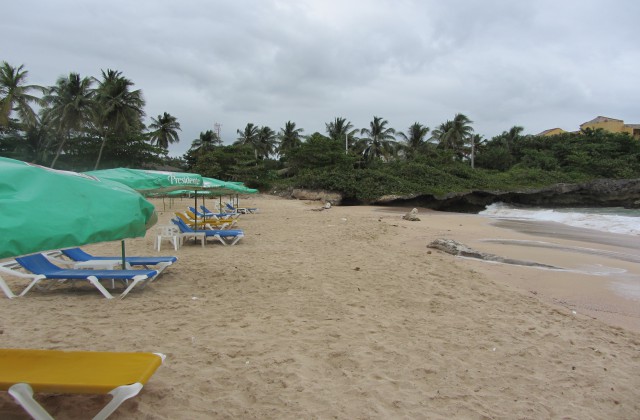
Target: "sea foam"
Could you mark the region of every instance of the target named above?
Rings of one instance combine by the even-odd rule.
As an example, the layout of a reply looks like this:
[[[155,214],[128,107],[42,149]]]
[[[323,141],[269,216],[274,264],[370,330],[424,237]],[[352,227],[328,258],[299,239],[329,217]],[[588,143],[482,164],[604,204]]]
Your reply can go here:
[[[494,203],[478,214],[493,218],[555,222],[575,227],[584,228],[607,232],[631,235],[640,235],[640,210],[631,210],[620,208],[587,208],[555,209],[513,207],[502,203]]]

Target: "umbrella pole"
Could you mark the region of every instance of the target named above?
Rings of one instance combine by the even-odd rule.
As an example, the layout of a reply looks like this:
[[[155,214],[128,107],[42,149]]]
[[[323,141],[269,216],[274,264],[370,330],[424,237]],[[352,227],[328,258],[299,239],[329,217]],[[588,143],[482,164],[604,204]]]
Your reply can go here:
[[[195,204],[194,208],[195,212],[194,215],[195,219],[194,230],[198,230],[197,224],[198,220],[197,207],[197,200],[198,196],[197,193],[197,189],[195,192],[194,198],[195,196]]]
[[[122,266],[122,270],[124,270],[126,269],[125,246],[125,239],[121,240],[121,250]]]

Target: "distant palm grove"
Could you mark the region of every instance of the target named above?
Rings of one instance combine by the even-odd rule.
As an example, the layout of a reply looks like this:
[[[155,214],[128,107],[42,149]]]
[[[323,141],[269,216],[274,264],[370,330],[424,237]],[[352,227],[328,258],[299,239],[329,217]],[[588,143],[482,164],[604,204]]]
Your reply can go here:
[[[55,168],[79,171],[115,167],[160,168],[168,167],[225,180],[238,180],[262,190],[297,188],[322,189],[340,192],[347,199],[356,202],[368,202],[385,195],[442,194],[473,189],[498,190],[541,186],[559,182],[577,182],[597,178],[640,178],[640,142],[625,134],[589,130],[546,137],[523,134],[523,127],[515,126],[488,140],[474,131],[470,118],[460,113],[432,128],[417,121],[403,131],[395,129],[382,117],[373,115],[368,127],[356,128],[347,118],[339,117],[325,123],[325,132],[306,133],[292,121],[286,121],[277,131],[267,126],[257,126],[250,122],[237,130],[237,137],[231,145],[225,145],[214,129],[204,128],[197,139],[187,139],[192,146],[182,158],[168,157],[168,146],[180,141],[180,123],[176,117],[167,112],[152,118],[148,126],[144,124],[145,104],[142,92],[118,70],[101,70],[99,77],[88,77],[73,73],[58,78],[52,87],[28,84],[28,72],[23,65],[15,66],[3,61],[0,68],[0,155]]]

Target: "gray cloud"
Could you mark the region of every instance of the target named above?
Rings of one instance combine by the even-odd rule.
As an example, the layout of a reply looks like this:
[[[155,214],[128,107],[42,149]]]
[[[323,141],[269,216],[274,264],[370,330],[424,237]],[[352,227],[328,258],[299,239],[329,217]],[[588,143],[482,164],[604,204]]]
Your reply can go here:
[[[600,114],[640,123],[637,107],[640,29],[634,21],[640,13],[640,3],[633,0],[585,0],[517,2],[504,0],[470,1],[351,0],[347,2],[334,0],[158,1],[147,0],[102,2],[74,0],[25,0],[4,5],[0,36],[5,42],[0,60],[27,67],[32,83],[52,85],[58,77],[74,71],[86,76],[99,76],[102,69],[118,69],[145,93],[149,118],[166,111],[176,116],[183,127],[180,144],[171,148],[171,155],[181,155],[199,134],[221,122],[223,140],[230,144],[248,121],[278,130],[290,119],[307,132],[324,131],[325,123],[339,116],[347,118],[358,128],[367,126],[374,115],[385,117],[394,128],[404,130],[416,120],[432,128],[461,111],[473,119],[476,132],[490,137],[519,124],[530,134],[557,126],[570,130]]]

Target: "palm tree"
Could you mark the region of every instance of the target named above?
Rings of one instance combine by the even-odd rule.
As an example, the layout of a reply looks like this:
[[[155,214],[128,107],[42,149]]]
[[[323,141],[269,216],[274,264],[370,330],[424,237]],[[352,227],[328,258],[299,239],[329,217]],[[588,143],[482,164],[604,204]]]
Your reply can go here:
[[[329,123],[325,123],[327,133],[330,138],[337,141],[346,141],[346,149],[351,148],[354,143],[359,140],[356,136],[358,130],[353,128],[353,124],[344,118],[340,117],[336,117],[333,122]]]
[[[38,90],[44,93],[46,88],[36,85],[25,85],[28,73],[21,64],[17,69],[5,61],[3,61],[0,67],[0,128],[9,126],[10,117],[12,112],[16,111],[22,123],[28,126],[34,125],[37,121],[37,116],[30,104],[42,105],[42,100],[39,98],[28,93],[33,90]]]
[[[449,120],[445,121],[447,122],[442,123],[433,130],[431,134],[431,139],[438,143],[438,146],[444,148],[445,150],[448,149],[449,143],[448,138],[448,134],[450,131],[453,123]]]
[[[360,130],[361,134],[367,137],[363,139],[366,143],[366,146],[363,152],[363,154],[366,160],[370,160],[374,158],[380,158],[389,159],[395,148],[395,130],[392,128],[387,128],[388,121],[374,115],[374,120],[370,122],[370,128],[364,128]]]
[[[63,149],[66,142],[71,138],[72,134],[82,131],[90,119],[94,104],[93,101],[92,79],[87,77],[83,78],[77,73],[70,73],[68,77],[60,77],[57,81],[55,86],[51,87],[43,98],[49,106],[45,111],[52,125],[61,139],[54,157],[51,163],[51,167],[54,167]]]
[[[456,114],[452,121],[449,120],[437,127],[432,133],[432,138],[438,141],[439,145],[446,150],[451,149],[460,157],[462,157],[464,145],[468,142],[474,129],[470,126],[471,120],[463,114]]]
[[[248,123],[244,130],[237,129],[237,133],[239,136],[233,145],[249,145],[253,148],[256,162],[258,159],[258,151],[259,147],[258,140],[258,136],[259,128],[252,123]]]
[[[2,155],[16,159],[41,164],[46,164],[45,156],[47,146],[53,133],[42,121],[27,127],[24,131],[20,132],[17,130],[8,130],[0,139],[0,144],[6,147],[3,151]]]
[[[459,153],[461,152],[465,145],[469,140],[473,132],[473,129],[470,124],[473,122],[468,117],[463,114],[456,114],[452,122],[452,126],[448,136],[451,143],[455,146],[454,149]]]
[[[301,134],[304,130],[301,128],[296,129],[296,124],[290,121],[285,124],[285,127],[280,129],[278,136],[277,136],[280,142],[278,148],[278,153],[281,155],[286,155],[286,153],[299,147],[302,143]]]
[[[425,137],[426,137],[430,129],[417,122],[416,122],[410,126],[406,134],[401,132],[397,134],[403,139],[405,143],[403,146],[408,158],[415,157],[420,150],[426,143]]]
[[[212,150],[214,146],[223,144],[221,140],[215,132],[211,130],[209,130],[200,133],[199,139],[194,140],[192,143],[191,149],[198,152],[200,154],[206,153],[208,151]]]
[[[149,128],[153,130],[150,134],[150,142],[167,150],[170,143],[171,144],[179,142],[179,137],[177,131],[181,131],[180,124],[175,117],[164,111],[163,115],[158,115],[157,119],[153,118]]]
[[[116,136],[125,136],[130,130],[138,130],[143,127],[142,120],[145,114],[143,109],[145,104],[141,90],[131,90],[133,83],[122,75],[121,71],[110,70],[102,71],[102,80],[98,80],[98,86],[96,90],[96,124],[102,137],[102,142],[95,167],[97,170],[107,140]]]
[[[524,128],[520,126],[514,126],[508,130],[502,133],[501,137],[507,148],[507,149],[511,154],[513,145],[515,143],[522,137],[521,134],[524,130]]]
[[[485,140],[484,140],[482,135],[480,134],[474,134],[470,136],[471,152],[470,158],[471,162],[471,168],[475,168],[475,157],[477,150],[477,146],[482,144]]]
[[[267,159],[270,155],[274,153],[276,147],[277,141],[277,137],[275,132],[271,128],[267,126],[262,126],[258,132],[258,153],[257,155],[259,159]]]

